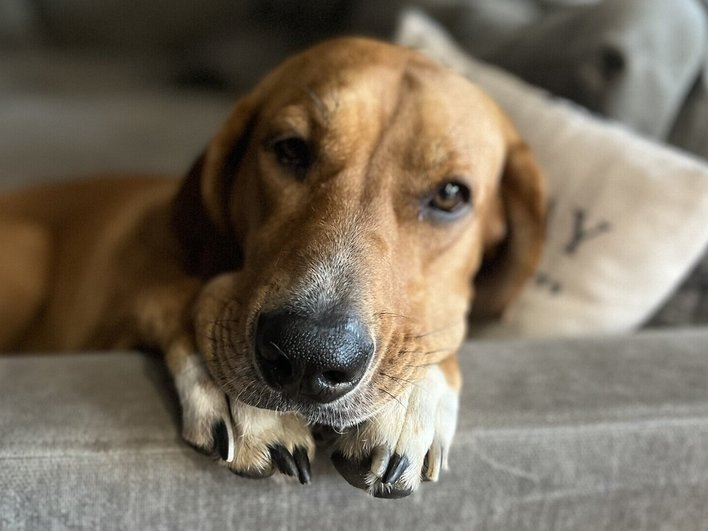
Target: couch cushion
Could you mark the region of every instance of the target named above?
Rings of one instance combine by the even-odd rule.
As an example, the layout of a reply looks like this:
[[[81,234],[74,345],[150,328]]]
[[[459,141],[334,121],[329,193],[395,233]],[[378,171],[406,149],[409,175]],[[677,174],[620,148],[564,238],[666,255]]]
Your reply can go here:
[[[44,529],[425,529],[536,530],[699,529],[708,519],[708,363],[705,351],[708,329],[667,334],[647,333],[635,337],[535,342],[469,343],[462,352],[461,364],[465,379],[459,427],[451,457],[451,467],[438,484],[424,484],[418,493],[399,501],[373,499],[349,486],[332,468],[322,448],[313,469],[313,483],[306,487],[279,479],[256,481],[239,478],[184,444],[179,437],[174,397],[159,359],[134,353],[89,354],[61,356],[14,356],[0,358],[0,466],[4,493],[0,498],[0,528],[17,530]]]
[[[575,9],[555,10],[539,22],[519,31],[504,44],[486,57],[490,61],[532,83],[623,123],[648,136],[665,139],[688,92],[698,76],[705,57],[708,26],[703,7],[698,0],[623,0],[611,2],[599,2]]]

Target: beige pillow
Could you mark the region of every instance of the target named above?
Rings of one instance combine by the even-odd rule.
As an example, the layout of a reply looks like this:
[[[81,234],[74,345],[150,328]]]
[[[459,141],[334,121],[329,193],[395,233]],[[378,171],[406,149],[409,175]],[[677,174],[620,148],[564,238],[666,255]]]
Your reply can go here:
[[[403,15],[397,37],[397,43],[416,48],[457,70],[482,87],[507,111],[535,153],[548,178],[551,207],[547,245],[536,276],[497,326],[478,332],[482,335],[505,336],[539,336],[613,333],[631,330],[648,318],[671,293],[708,246],[708,166],[678,151],[643,139],[619,125],[602,121],[570,103],[556,99],[502,71],[466,56],[437,24],[419,12],[411,11]]]

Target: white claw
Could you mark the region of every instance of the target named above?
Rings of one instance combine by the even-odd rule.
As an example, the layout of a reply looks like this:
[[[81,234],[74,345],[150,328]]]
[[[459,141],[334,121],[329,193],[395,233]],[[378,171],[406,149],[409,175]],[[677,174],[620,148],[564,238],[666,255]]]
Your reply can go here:
[[[430,481],[434,482],[438,481],[440,472],[440,457],[441,449],[439,445],[433,444],[429,451],[427,463],[427,468],[425,474],[425,478]]]
[[[235,458],[235,438],[231,418],[229,417],[225,424],[226,424],[227,435],[228,439],[228,449],[227,454],[226,463],[232,463]]]

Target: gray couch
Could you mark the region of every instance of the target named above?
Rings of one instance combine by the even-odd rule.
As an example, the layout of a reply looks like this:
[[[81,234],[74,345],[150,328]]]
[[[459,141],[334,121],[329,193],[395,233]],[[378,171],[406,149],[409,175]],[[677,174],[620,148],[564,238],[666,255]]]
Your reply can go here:
[[[622,337],[468,343],[462,356],[465,385],[460,422],[449,472],[405,501],[374,500],[349,486],[330,466],[325,449],[320,449],[312,486],[304,487],[276,480],[249,481],[238,478],[185,445],[179,438],[179,417],[170,383],[158,358],[136,353],[102,353],[53,356],[11,356],[0,359],[0,529],[297,529],[302,528],[539,530],[708,529],[708,346],[708,256],[650,323],[656,329]],[[112,24],[99,17],[114,33],[89,23],[85,34],[74,30],[99,12],[89,0],[56,0],[52,2],[0,1],[0,43],[12,33],[12,45],[0,48],[0,189],[90,173],[142,171],[181,174],[221,121],[234,96],[204,87],[206,82],[227,79],[231,87],[245,84],[294,42],[268,39],[244,18],[237,26],[252,28],[230,44],[202,45],[176,61],[180,46],[157,53],[151,25],[131,26],[130,19],[149,11],[148,4]],[[102,39],[114,47],[129,38],[118,30],[130,27],[141,34],[144,48],[114,53],[108,61],[106,48],[65,51],[58,47],[36,48],[36,41],[69,44],[72,36],[95,45]],[[485,0],[478,5],[510,14],[509,25],[527,26],[541,11],[512,9],[508,6],[553,3]],[[208,56],[216,69],[231,61],[236,48],[242,53],[232,70],[219,79],[192,66]],[[338,14],[334,7],[311,30],[319,35]],[[174,18],[194,16],[182,0]],[[26,9],[31,5],[46,7],[39,17]],[[46,34],[26,33],[42,21]],[[163,31],[180,33],[176,19]],[[284,5],[278,0],[267,1],[271,8]],[[246,76],[235,78],[245,64]]]
[[[612,338],[467,344],[460,357],[465,380],[458,431],[449,468],[437,484],[426,483],[410,499],[377,500],[349,486],[330,465],[326,449],[320,448],[309,487],[286,481],[241,479],[180,441],[176,402],[160,360],[138,353],[111,353],[62,356],[21,356],[0,358],[0,467],[4,489],[0,498],[0,529],[186,529],[419,529],[530,530],[695,530],[708,529],[708,329],[687,329]]]

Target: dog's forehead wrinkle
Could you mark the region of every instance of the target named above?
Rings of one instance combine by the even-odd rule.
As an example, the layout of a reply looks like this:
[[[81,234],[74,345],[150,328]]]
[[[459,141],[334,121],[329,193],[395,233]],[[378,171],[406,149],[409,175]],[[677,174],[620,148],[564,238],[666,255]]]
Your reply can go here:
[[[314,89],[307,84],[303,84],[302,89],[312,103],[314,108],[319,116],[325,124],[329,122],[331,112],[327,105]],[[338,108],[338,100],[335,99],[334,109]]]
[[[456,104],[434,86],[429,87],[416,75],[408,73],[402,76],[395,105],[382,119],[383,123],[377,139],[369,153],[365,172],[369,199],[386,194],[388,189],[405,184],[400,179],[410,179],[419,188],[424,187],[428,182],[450,176],[472,173],[473,162],[478,156],[475,152],[477,148],[475,141],[467,141],[470,122],[462,119],[464,112],[458,112]]]
[[[310,112],[325,118],[327,124],[341,127],[352,126],[351,131],[356,132],[357,128],[370,127],[375,122],[382,122],[381,117],[391,113],[395,107],[403,84],[402,79],[405,69],[405,61],[401,58],[383,57],[373,56],[370,61],[362,63],[361,58],[351,55],[344,58],[336,56],[329,58],[333,63],[311,71],[309,79],[299,85],[299,91],[306,97],[300,98],[304,106],[311,108]]]

